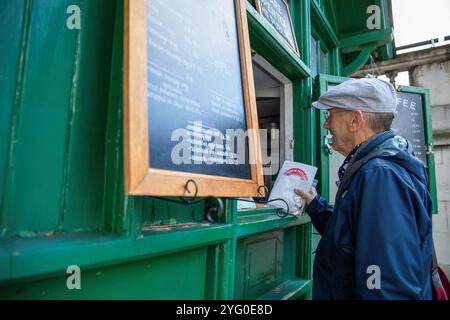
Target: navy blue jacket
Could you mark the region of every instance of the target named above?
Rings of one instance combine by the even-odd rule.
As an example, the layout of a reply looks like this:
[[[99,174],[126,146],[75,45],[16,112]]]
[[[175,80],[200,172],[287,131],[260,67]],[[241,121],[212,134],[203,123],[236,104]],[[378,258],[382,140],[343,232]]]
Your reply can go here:
[[[421,162],[411,154],[408,142],[389,130],[370,139],[359,148],[349,165],[348,170],[359,159],[369,154],[376,155],[360,167],[344,186],[344,191],[340,199],[336,199],[335,208],[331,206],[318,194],[306,209],[316,230],[322,235],[316,251],[313,275],[313,299],[432,299],[430,270],[432,265],[432,205],[425,168]],[[373,286],[377,266],[379,270],[380,288]]]

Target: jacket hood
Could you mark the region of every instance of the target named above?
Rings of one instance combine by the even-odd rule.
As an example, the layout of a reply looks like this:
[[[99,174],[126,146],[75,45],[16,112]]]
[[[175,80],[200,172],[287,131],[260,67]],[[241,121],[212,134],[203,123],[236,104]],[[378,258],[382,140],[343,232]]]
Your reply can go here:
[[[387,131],[376,135],[364,143],[360,148],[354,158],[355,161],[371,153],[374,158],[389,158],[389,160],[393,161],[400,165],[416,177],[423,183],[428,186],[428,182],[426,170],[423,163],[419,159],[415,157],[411,144],[404,138],[395,134],[391,131]]]

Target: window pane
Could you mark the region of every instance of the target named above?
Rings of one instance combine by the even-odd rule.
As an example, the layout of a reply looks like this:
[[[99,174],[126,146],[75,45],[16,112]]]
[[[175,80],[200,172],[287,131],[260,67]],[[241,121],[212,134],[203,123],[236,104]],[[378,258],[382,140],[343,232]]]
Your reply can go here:
[[[317,62],[318,64],[317,53],[317,42],[312,36],[311,39],[311,69],[312,77],[314,78],[318,73],[318,69]]]
[[[321,50],[320,52],[321,58],[321,72],[322,74],[326,74],[328,73],[327,62],[327,54]]]

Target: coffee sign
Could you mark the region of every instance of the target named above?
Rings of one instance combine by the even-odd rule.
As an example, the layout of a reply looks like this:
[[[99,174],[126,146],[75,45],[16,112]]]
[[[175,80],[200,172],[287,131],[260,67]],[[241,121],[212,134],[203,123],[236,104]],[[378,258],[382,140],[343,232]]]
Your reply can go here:
[[[392,125],[392,130],[397,134],[407,139],[411,143],[415,156],[421,160],[426,167],[427,165],[427,150],[425,135],[422,95],[421,94],[405,92],[397,92],[397,108],[395,118]]]

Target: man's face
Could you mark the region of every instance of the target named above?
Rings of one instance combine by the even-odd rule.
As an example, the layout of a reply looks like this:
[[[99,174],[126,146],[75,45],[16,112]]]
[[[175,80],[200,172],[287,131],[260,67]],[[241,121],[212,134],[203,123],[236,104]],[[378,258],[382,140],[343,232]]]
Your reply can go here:
[[[351,151],[351,133],[349,130],[349,123],[351,117],[352,111],[335,108],[328,110],[327,119],[323,126],[323,127],[331,132],[332,136],[332,148],[338,152],[345,156]]]

